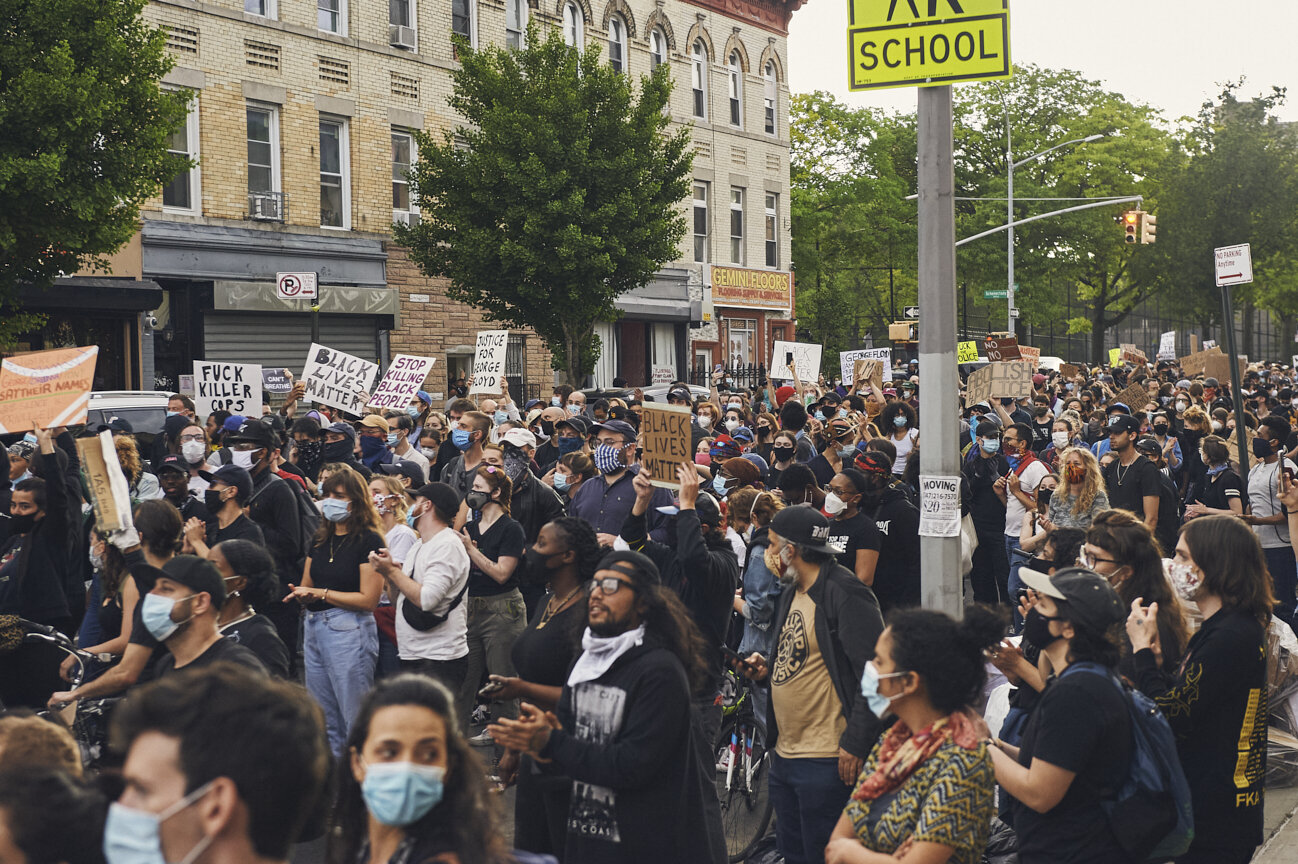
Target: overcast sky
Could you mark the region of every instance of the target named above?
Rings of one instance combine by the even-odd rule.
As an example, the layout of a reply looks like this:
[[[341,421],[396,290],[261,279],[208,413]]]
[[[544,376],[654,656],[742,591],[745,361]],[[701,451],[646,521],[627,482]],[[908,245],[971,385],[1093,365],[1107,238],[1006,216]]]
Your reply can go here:
[[[1245,97],[1268,91],[1273,84],[1289,88],[1289,98],[1278,114],[1283,120],[1298,121],[1298,2],[1280,0],[1011,0],[1011,56],[1015,62],[1076,70],[1133,100],[1161,109],[1169,120],[1196,113],[1202,101],[1219,93],[1218,83],[1246,76]],[[916,87],[849,93],[846,44],[847,0],[811,0],[792,16],[789,40],[790,88],[795,92],[826,90],[850,104],[914,111],[916,103]]]

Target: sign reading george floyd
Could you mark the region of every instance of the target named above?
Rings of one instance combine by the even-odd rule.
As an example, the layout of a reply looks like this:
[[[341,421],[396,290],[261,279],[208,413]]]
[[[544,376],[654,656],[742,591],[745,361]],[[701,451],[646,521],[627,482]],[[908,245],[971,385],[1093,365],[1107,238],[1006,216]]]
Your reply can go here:
[[[385,410],[404,411],[422,387],[427,376],[434,364],[435,358],[398,354],[393,359],[391,364],[368,403],[371,407]]]
[[[677,469],[680,463],[693,461],[693,450],[691,443],[692,414],[686,406],[652,403],[644,403],[641,417],[640,430],[643,450],[640,469],[645,472],[653,485],[679,491],[680,485],[677,475]]]
[[[492,331],[479,331],[477,334],[473,372],[469,391],[470,395],[482,393],[500,394],[506,360],[509,330],[494,330]]]
[[[883,380],[892,381],[891,349],[886,348],[878,349],[861,349],[850,351],[840,352],[840,367],[843,384],[850,387],[855,382],[855,370],[857,361],[861,359],[868,359],[878,361],[879,365],[878,382],[881,389]],[[803,374],[799,368],[799,375]]]
[[[848,39],[849,89],[854,91],[905,86],[937,86],[959,81],[1008,79],[1011,75],[1008,0],[850,0]]]
[[[316,402],[337,408],[356,416],[364,414],[365,403],[379,368],[377,364],[323,345],[312,343],[301,379],[305,384],[305,402]]]
[[[63,348],[23,354],[5,358],[0,365],[0,434],[86,423],[89,392],[92,388],[99,346]]]
[[[231,415],[260,416],[262,403],[262,367],[258,364],[246,364],[210,361],[194,361],[195,410],[198,416],[206,417],[218,410],[228,411]]]

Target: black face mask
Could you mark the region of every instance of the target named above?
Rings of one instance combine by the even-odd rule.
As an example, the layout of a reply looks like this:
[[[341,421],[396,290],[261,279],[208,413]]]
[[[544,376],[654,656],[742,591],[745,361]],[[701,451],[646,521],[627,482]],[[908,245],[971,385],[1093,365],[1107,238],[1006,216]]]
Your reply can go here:
[[[295,444],[295,458],[296,464],[300,467],[312,467],[320,460],[322,447],[319,441],[302,441]]]
[[[465,502],[472,511],[481,511],[491,499],[489,493],[476,490],[468,492],[465,498]]]
[[[552,436],[555,430],[555,422],[549,420],[541,419],[539,422],[541,430],[544,436],[548,438],[548,437]]]
[[[328,442],[324,443],[321,449],[321,457],[324,462],[347,462],[351,460],[353,449],[353,445],[351,440],[345,437],[342,441],[336,442]]]
[[[782,462],[792,459],[796,448],[784,446],[786,447],[774,447],[772,450],[773,455],[776,460]]]
[[[204,503],[207,510],[214,515],[223,507],[225,502],[221,497],[221,490],[208,489],[204,493]]]
[[[547,561],[556,556],[545,556],[538,552],[534,548],[528,547],[523,554],[526,566],[520,576],[520,581],[525,584],[536,585],[544,584],[549,580],[551,572],[555,569],[548,566]]]
[[[1155,434],[1161,436],[1165,436],[1167,433],[1169,428],[1167,424],[1155,424],[1153,427]]]
[[[25,534],[32,531],[37,521],[35,514],[10,515],[10,534]]]
[[[1049,622],[1060,619],[1045,616],[1036,608],[1032,608],[1024,619],[1023,636],[1034,646],[1044,649],[1062,637],[1051,634],[1049,630]]]

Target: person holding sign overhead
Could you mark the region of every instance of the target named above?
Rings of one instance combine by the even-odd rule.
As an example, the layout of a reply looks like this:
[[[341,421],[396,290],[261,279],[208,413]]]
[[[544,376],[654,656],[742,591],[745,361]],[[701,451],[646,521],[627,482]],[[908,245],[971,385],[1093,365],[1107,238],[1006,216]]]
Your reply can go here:
[[[634,477],[640,470],[639,466],[631,467],[636,443],[636,432],[626,421],[609,421],[592,427],[597,443],[593,456],[600,478],[583,484],[569,505],[569,515],[584,519],[594,527],[601,545],[612,546],[635,502]],[[660,488],[654,491],[651,503],[653,509],[674,506],[671,496],[665,489]],[[645,411],[647,435],[651,411]],[[655,518],[650,527],[657,527]]]

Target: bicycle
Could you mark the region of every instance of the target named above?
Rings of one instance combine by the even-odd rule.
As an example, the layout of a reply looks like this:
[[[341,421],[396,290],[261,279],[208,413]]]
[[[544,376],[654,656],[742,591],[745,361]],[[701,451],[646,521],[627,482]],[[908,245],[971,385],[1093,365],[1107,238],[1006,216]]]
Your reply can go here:
[[[727,670],[722,686],[722,721],[715,749],[717,753],[716,782],[729,861],[733,864],[743,861],[751,853],[766,834],[772,817],[772,804],[767,783],[770,761],[767,750],[764,724],[757,719],[753,707],[753,684],[743,676]]]

